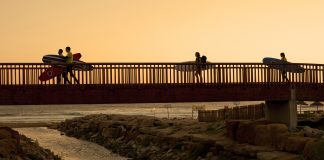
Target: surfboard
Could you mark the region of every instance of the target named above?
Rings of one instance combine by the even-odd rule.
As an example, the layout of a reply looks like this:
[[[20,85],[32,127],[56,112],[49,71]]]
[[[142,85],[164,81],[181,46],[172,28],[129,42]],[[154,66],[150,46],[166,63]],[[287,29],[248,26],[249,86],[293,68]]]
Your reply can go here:
[[[56,77],[61,74],[62,74],[65,69],[66,66],[64,65],[53,65],[49,68],[45,69],[45,71],[39,76],[39,80],[42,81],[46,81]],[[78,60],[83,56],[79,53],[75,53],[77,54],[73,54],[73,58],[75,62],[76,62],[85,63],[83,62]],[[54,55],[51,57],[56,57],[56,59],[58,55]],[[84,67],[84,68],[89,69],[92,67],[86,66],[89,68]],[[52,62],[48,62],[50,63],[54,63],[53,60]],[[44,60],[44,56],[45,57],[44,55],[43,60]],[[45,60],[45,61],[49,61],[47,60]],[[64,62],[59,62],[62,63]],[[78,67],[81,68],[83,67]],[[60,55],[59,57],[61,57]],[[58,63],[57,61],[56,63]],[[66,58],[65,59],[66,61]]]
[[[180,71],[186,72],[195,71],[197,66],[197,65],[194,64],[197,62],[193,61],[185,61],[187,62],[182,62],[182,64],[175,65],[174,68],[175,70]],[[202,70],[205,70],[213,68],[213,66],[212,65],[205,65],[205,67],[202,67]],[[207,64],[211,63],[209,62],[207,62]]]
[[[75,61],[73,65],[73,69],[72,67],[73,70],[86,71],[90,71],[94,69],[94,67],[92,65],[88,64],[84,63],[86,62],[80,61]]]
[[[43,55],[42,61],[45,63],[65,63],[67,59],[68,58],[64,56],[54,55],[45,55],[44,57]],[[73,58],[74,62],[80,61],[78,60],[80,59],[82,55],[79,53],[75,53],[77,54],[73,54]]]
[[[42,81],[46,81],[56,77],[61,74],[62,74],[65,69],[61,67],[56,67],[55,66],[45,69],[45,71],[39,76],[39,80]]]
[[[279,59],[268,57],[267,57],[263,59],[263,63],[267,65],[268,65],[269,68],[276,69],[283,71],[295,73],[301,73],[305,72],[305,69],[299,65],[290,63],[290,62],[283,61]],[[279,65],[276,65],[277,64]]]
[[[78,60],[80,59],[82,55],[79,53],[75,53],[77,54],[73,54],[73,62],[74,66],[73,69],[75,70],[90,71],[94,68],[92,66],[85,63],[85,62]],[[43,55],[42,61],[47,64],[64,63],[66,62],[67,58],[62,56],[56,55],[45,55],[44,57]],[[66,67],[67,66],[58,64],[54,66],[62,67]]]

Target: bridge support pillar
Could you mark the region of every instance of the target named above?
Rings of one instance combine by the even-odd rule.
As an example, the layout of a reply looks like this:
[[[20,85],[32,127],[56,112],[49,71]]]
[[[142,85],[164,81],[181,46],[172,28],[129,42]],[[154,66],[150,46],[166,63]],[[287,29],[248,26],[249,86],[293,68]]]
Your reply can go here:
[[[273,122],[284,123],[288,125],[289,129],[293,129],[297,127],[297,114],[296,97],[296,93],[294,88],[292,88],[290,92],[290,99],[285,101],[266,101],[266,108],[265,113],[266,119]]]

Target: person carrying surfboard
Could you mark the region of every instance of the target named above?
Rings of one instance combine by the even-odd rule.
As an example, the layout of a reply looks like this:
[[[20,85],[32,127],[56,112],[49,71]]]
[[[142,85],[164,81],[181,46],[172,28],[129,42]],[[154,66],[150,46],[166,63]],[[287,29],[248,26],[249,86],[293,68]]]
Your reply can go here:
[[[70,47],[66,47],[67,57],[66,64],[67,62],[66,76],[68,72],[69,74],[70,72],[70,76],[75,80],[78,85],[79,83],[79,82],[75,76],[72,72],[73,66],[73,55],[71,51],[71,48]],[[70,84],[72,83],[70,82],[69,82]]]
[[[61,80],[62,74],[64,77],[63,72],[61,75],[60,73],[57,77],[57,84],[61,84]],[[58,50],[58,55],[62,57],[63,57],[63,50],[61,49]]]
[[[284,52],[282,52],[281,54],[280,52],[281,59],[282,61],[287,62],[288,62]],[[288,81],[289,83],[289,79],[287,77],[287,72],[286,71],[282,71],[282,73],[283,79]]]
[[[196,61],[195,59],[196,66],[196,70],[195,75],[197,79],[197,82],[200,83],[202,82],[201,69],[202,69],[201,66],[201,62],[202,64],[200,54],[199,52],[195,52]]]
[[[67,79],[67,75],[65,70],[64,69],[61,75],[60,73],[57,77],[57,84],[61,84],[61,78],[62,76],[64,80],[64,84],[66,84],[67,81],[70,85],[70,81]],[[58,50],[58,54],[60,57],[64,57],[63,52],[63,50],[61,49]]]

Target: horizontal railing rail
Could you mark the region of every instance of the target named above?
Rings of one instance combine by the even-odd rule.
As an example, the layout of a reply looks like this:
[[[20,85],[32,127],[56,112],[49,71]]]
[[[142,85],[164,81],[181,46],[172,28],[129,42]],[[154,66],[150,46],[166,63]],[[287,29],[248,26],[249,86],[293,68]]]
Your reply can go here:
[[[212,85],[229,84],[269,84],[286,83],[313,84],[324,84],[324,65],[320,64],[304,64],[300,63],[296,64],[279,64],[267,65],[260,63],[208,63],[200,66],[193,63],[87,63],[83,64],[74,64],[81,66],[92,65],[92,71],[72,70],[80,84],[122,85],[131,84],[137,85],[148,84],[208,84]],[[56,78],[46,81],[40,81],[39,76],[49,68],[55,66],[63,66],[66,64],[22,63],[0,63],[0,85],[50,85],[59,84]],[[273,68],[280,66],[288,66],[298,65],[306,70],[302,73],[285,72],[289,81],[288,81],[283,78],[283,72]],[[70,74],[67,79],[72,80],[72,84],[78,84],[70,78]],[[63,76],[60,81],[63,85]],[[202,68],[200,74],[198,68]]]

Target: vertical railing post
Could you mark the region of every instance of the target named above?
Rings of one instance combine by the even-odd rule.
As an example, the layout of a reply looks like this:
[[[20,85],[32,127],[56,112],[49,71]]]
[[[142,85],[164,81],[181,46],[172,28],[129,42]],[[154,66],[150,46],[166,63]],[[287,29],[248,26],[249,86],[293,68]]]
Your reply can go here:
[[[25,65],[23,65],[22,72],[22,81],[24,86],[26,83],[25,77],[26,79],[25,72]]]
[[[318,66],[316,64],[315,69],[315,82],[317,85],[318,81]]]
[[[243,68],[243,84],[246,84],[247,82],[247,74],[246,65],[244,65]]]
[[[217,67],[218,80],[218,84],[222,84],[222,74],[221,76],[222,72],[221,74],[222,71],[219,63]]]

